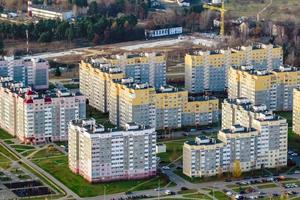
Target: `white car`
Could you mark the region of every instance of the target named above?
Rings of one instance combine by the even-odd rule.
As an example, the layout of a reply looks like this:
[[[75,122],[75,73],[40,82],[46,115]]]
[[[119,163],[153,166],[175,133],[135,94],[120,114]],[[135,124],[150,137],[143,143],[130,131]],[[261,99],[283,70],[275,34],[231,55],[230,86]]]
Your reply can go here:
[[[165,170],[170,170],[170,167],[166,166],[163,166],[162,169]]]
[[[172,193],[171,190],[165,190],[165,194],[168,195],[170,195]]]

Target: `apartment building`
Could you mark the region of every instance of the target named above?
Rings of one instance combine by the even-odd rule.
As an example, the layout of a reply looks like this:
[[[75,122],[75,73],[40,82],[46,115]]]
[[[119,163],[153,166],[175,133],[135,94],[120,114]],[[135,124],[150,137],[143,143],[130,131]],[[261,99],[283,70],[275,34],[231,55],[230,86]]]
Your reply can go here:
[[[112,123],[120,127],[124,127],[128,123],[134,122],[145,126],[156,127],[155,122],[155,89],[147,83],[135,83],[133,78],[127,78],[119,80],[113,80],[111,84],[110,90],[109,105],[109,118]]]
[[[121,54],[91,58],[89,60],[81,62],[81,65],[87,65],[87,63],[91,64],[90,67],[101,68],[101,66],[111,67],[115,67],[120,68],[124,75],[124,78],[133,78],[136,83],[147,83],[151,86],[156,88],[160,88],[166,84],[166,59],[164,54],[158,53],[142,53],[140,54]],[[83,70],[86,68],[79,68]],[[84,76],[79,78],[85,78]]]
[[[293,103],[294,101],[293,108],[293,130],[296,134],[300,135],[300,90],[299,88],[295,88],[297,89],[294,89],[293,98]]]
[[[179,128],[182,126],[182,115],[185,103],[188,101],[188,92],[184,90],[180,89],[170,86],[161,87],[161,88],[157,90],[156,89],[155,100],[156,122],[156,129]]]
[[[229,100],[225,103],[233,104],[230,111],[230,106],[223,107],[222,112],[222,129],[219,131],[217,139],[198,137],[193,141],[185,142],[183,149],[183,173],[190,177],[214,176],[226,172],[231,172],[233,168],[233,164],[236,160],[240,162],[241,171],[248,171],[262,168],[263,167],[269,168],[284,167],[287,163],[287,140],[288,126],[286,120],[270,113],[266,110],[258,110],[248,102],[243,101],[240,109],[235,109],[236,100]],[[228,119],[229,123],[225,123]]]
[[[68,151],[69,168],[75,173],[80,175],[88,181],[91,182],[104,182],[116,180],[124,180],[148,178],[156,175],[156,155],[155,151],[156,141],[156,133],[154,129],[132,123],[126,124],[125,129],[123,130],[106,129],[103,125],[97,124],[94,119],[85,119],[83,120],[74,120],[70,122],[69,129],[69,153]]]
[[[110,88],[109,107],[109,118],[112,123],[122,127],[127,123],[134,122],[144,125],[154,127],[158,130],[167,129],[175,129],[184,126],[192,126],[213,124],[218,122],[219,118],[219,104],[217,99],[212,97],[211,98],[207,97],[188,97],[188,92],[185,90],[179,89],[169,85],[160,88],[156,90],[146,83],[142,84],[136,84],[132,78],[126,78],[128,79],[114,80],[112,83]]]
[[[15,136],[23,142],[28,143],[42,143],[48,141],[60,141],[67,140],[67,127],[70,120],[84,118],[86,114],[85,101],[85,97],[80,94],[74,93],[70,93],[70,91],[64,89],[47,92],[37,92],[28,87],[23,87],[23,83],[11,81],[11,78],[3,78],[2,76],[0,83],[1,83],[0,90],[0,126],[14,136]]]
[[[108,98],[110,90],[109,91],[111,81],[117,79],[123,79],[124,75],[119,67],[115,67],[110,65],[105,62],[95,61],[91,60],[91,62],[87,62],[81,61],[80,66],[79,72],[80,80],[80,92],[88,99],[89,105],[93,107],[102,112],[107,113],[108,111]]]
[[[187,103],[186,101],[183,108],[182,119],[182,126],[195,126],[208,125],[215,124],[219,122],[220,114],[219,101],[217,98],[209,96],[205,96],[203,97],[199,96],[197,97],[189,97]]]
[[[42,59],[36,58],[38,59],[32,59],[13,57],[5,57],[0,60],[0,76],[5,77],[10,76],[14,81],[18,82],[22,82],[24,86],[28,86],[32,87],[37,90],[49,89],[48,88],[48,83],[49,85],[48,77],[49,65],[48,61]]]
[[[257,45],[249,46],[245,47],[245,46],[223,50],[207,51],[205,52],[201,51],[190,53],[185,56],[185,88],[191,93],[202,93],[207,90],[212,91],[224,91],[227,87],[227,71],[230,66],[251,65],[256,69],[269,70],[276,69],[283,64],[283,55],[282,48],[278,46],[270,45],[259,44]]]
[[[250,100],[250,102],[256,105],[261,105],[263,104],[267,106],[267,109],[279,111],[287,111],[292,110],[293,104],[293,89],[300,86],[300,70],[296,68],[292,67],[286,67],[280,66],[279,69],[274,70],[270,71],[262,70],[256,70],[251,66],[240,66],[238,67],[233,67],[229,68],[228,94],[229,98],[237,98],[244,97]]]

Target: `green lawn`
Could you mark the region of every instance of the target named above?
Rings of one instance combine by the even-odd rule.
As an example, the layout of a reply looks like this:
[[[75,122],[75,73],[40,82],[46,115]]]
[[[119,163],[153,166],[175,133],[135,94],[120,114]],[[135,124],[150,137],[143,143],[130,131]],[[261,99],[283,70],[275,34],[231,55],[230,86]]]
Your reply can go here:
[[[166,178],[161,177],[157,178],[157,177],[150,179],[152,181],[142,180],[119,181],[108,183],[91,184],[86,181],[80,176],[73,173],[69,170],[67,162],[67,156],[63,156],[61,157],[54,157],[46,159],[35,159],[33,162],[39,166],[52,175],[68,187],[82,197],[90,197],[104,194],[104,185],[106,188],[106,193],[109,194],[124,192],[132,189],[130,188],[136,187],[132,190],[137,190],[150,189],[158,187],[159,182],[161,187],[165,186],[168,182]],[[143,186],[135,187],[142,183],[146,183]]]
[[[12,148],[18,149],[22,149],[26,150],[35,149],[35,147],[34,146],[24,145],[11,145]]]
[[[195,193],[198,191],[195,189],[190,189],[186,190],[182,190],[177,193],[179,194],[184,194]]]
[[[6,169],[10,167],[11,161],[2,154],[0,152],[0,168]]]
[[[64,87],[70,89],[79,89],[79,84],[64,84]]]
[[[27,156],[34,152],[35,151],[37,150],[28,150],[21,153],[21,154],[26,157]]]
[[[172,162],[182,156],[183,146],[184,142],[188,141],[189,140],[196,138],[194,137],[190,137],[182,139],[167,141],[161,143],[167,144],[166,145],[166,153],[161,153],[156,155],[159,157],[160,157],[160,162],[163,163],[167,164]]]
[[[5,149],[2,145],[1,143],[0,145],[0,152],[2,153],[13,160],[17,160],[17,158],[11,153]]]
[[[228,200],[229,198],[227,195],[222,192],[218,191],[213,191],[215,192],[211,191],[209,194],[213,196],[219,200]]]
[[[4,130],[0,128],[0,139],[11,139],[14,137],[12,136]]]
[[[293,119],[292,112],[290,111],[281,111],[279,112],[273,112],[276,114],[286,119],[287,119],[287,121],[289,125],[289,127],[292,127],[292,117]]]
[[[300,136],[294,133],[293,134],[292,128],[289,128],[288,135],[288,145],[289,149],[291,149],[299,153],[300,153]]]
[[[88,105],[87,105],[86,109],[86,114],[87,118],[91,118],[91,117],[95,119],[97,123],[101,124],[108,128],[112,128],[116,127],[115,125],[111,124],[111,122],[109,120],[109,114],[107,113],[103,113]]]
[[[257,188],[262,189],[272,188],[277,187],[277,185],[273,183],[271,183],[267,184],[257,185]]]
[[[45,149],[40,150],[33,155],[32,159],[46,158],[56,156],[62,156],[66,155],[64,154],[58,150],[54,148],[52,149],[47,148]]]
[[[4,140],[5,143],[11,145],[9,144],[13,144],[15,143],[11,140]]]
[[[183,197],[190,198],[197,198],[203,200],[208,200],[212,199],[208,196],[204,194],[200,193],[194,193],[196,194],[191,194],[183,195]]]

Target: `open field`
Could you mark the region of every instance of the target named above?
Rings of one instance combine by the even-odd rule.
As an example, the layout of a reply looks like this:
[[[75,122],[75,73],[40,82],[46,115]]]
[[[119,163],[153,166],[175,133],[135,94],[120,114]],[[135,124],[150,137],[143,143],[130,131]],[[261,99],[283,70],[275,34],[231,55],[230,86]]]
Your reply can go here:
[[[35,154],[32,161],[40,167],[42,168],[53,176],[72,190],[80,196],[83,197],[90,197],[104,194],[104,190],[106,190],[106,194],[121,193],[119,192],[134,191],[143,190],[155,188],[160,184],[160,186],[164,186],[168,184],[168,180],[161,176],[154,177],[149,180],[141,180],[119,181],[114,182],[107,184],[109,183],[90,184],[80,176],[73,173],[69,170],[67,157],[66,155],[56,156],[51,156],[47,155],[47,151],[43,150]],[[44,159],[43,156],[48,157]]]
[[[264,19],[266,20],[270,19],[274,21],[283,21],[289,19],[299,21],[299,17],[300,15],[299,11],[300,7],[299,0],[272,0],[272,5],[266,9],[267,10],[260,15],[260,19]],[[233,16],[238,17],[256,17],[257,13],[260,11],[269,4],[271,0],[263,0],[265,1],[257,0],[250,0],[245,3],[245,0],[230,0],[225,3],[225,7],[227,11],[227,13]]]

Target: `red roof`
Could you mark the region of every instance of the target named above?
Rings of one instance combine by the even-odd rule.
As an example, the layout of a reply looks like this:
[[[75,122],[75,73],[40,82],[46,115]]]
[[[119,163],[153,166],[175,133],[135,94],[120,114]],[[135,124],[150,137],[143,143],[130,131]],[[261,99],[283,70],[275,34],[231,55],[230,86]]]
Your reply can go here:
[[[29,104],[29,103],[33,103],[33,100],[31,99],[26,99],[25,98],[24,103]]]
[[[51,103],[52,101],[50,97],[45,97],[44,99],[45,103]]]
[[[33,95],[33,92],[30,90],[29,89],[26,93],[26,95]]]

